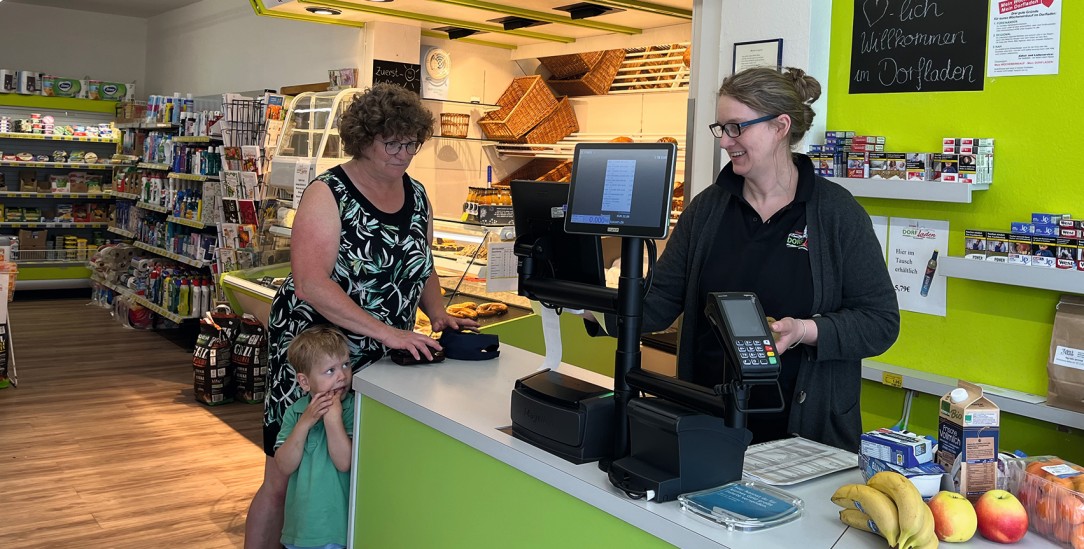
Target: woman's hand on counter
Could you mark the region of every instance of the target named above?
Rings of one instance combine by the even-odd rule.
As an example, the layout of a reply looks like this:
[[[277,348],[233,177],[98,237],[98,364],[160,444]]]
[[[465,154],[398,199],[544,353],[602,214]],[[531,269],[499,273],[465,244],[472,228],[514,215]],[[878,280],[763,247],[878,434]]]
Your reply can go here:
[[[428,360],[432,360],[432,351],[441,350],[441,346],[438,342],[427,335],[420,334],[409,330],[402,330],[389,327],[390,334],[381,339],[381,343],[390,349],[399,349],[409,351],[415,359],[419,359],[424,358]],[[436,326],[435,318],[432,325]]]
[[[446,329],[459,330],[471,328],[478,328],[480,325],[476,320],[467,318],[461,318],[452,316],[445,311],[441,311],[434,316],[430,315],[430,321],[433,333],[440,332]]]

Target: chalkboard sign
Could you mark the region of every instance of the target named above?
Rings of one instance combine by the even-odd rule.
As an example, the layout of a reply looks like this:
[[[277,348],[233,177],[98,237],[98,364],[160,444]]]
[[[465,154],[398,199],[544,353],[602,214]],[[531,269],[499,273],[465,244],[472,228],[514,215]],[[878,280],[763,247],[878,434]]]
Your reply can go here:
[[[372,84],[384,83],[397,84],[420,95],[421,87],[421,65],[408,63],[378,60],[373,60]]]
[[[937,92],[942,91],[978,91],[983,90],[988,12],[988,0],[855,0],[849,93]]]

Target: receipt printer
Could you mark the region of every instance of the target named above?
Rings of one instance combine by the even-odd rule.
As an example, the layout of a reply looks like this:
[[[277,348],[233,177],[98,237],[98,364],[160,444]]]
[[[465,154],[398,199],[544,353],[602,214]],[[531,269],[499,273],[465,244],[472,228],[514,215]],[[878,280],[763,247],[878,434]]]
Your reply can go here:
[[[723,485],[741,478],[745,451],[753,435],[746,429],[727,427],[723,419],[703,414],[681,405],[658,398],[638,398],[630,401],[627,410],[629,425],[630,455],[617,459],[610,466],[610,481],[627,492],[645,494],[649,491],[654,492],[654,501],[663,502],[674,500],[681,494]]]
[[[573,463],[580,464],[608,458],[613,454],[614,394],[612,390],[546,369],[516,380],[511,398],[512,434],[516,437]]]

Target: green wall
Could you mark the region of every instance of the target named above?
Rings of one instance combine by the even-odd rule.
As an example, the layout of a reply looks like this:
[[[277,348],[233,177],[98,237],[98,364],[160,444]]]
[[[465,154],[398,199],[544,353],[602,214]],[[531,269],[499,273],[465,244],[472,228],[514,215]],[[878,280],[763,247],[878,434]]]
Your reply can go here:
[[[942,137],[995,137],[995,181],[989,191],[975,192],[972,204],[860,199],[870,214],[950,221],[949,255],[963,255],[963,231],[970,228],[1007,230],[1011,221],[1029,221],[1032,212],[1068,213],[1084,218],[1084,195],[1071,167],[1084,110],[1075,94],[1084,86],[1084,42],[1072,37],[1084,22],[1084,7],[1078,2],[1059,2],[1063,11],[1060,74],[1048,76],[987,78],[982,92],[864,94],[848,95],[853,1],[837,1],[833,3],[827,129],[886,136],[889,151],[938,151]],[[948,278],[947,317],[903,312],[900,339],[879,361],[1041,395],[1047,393],[1046,363],[1057,292]],[[1005,418],[1002,431],[1002,449],[1022,449],[1031,453],[1055,452],[1079,462],[1084,461],[1084,436],[1077,432],[1067,434],[1046,423],[1018,418]],[[899,417],[902,393],[867,382],[863,394],[866,427],[876,427]],[[914,427],[936,427],[935,407],[917,404],[912,413]]]
[[[619,519],[387,407],[370,398],[361,399],[362,417],[360,429],[357,500],[354,547],[405,548],[498,548],[615,547],[660,548],[673,546]]]

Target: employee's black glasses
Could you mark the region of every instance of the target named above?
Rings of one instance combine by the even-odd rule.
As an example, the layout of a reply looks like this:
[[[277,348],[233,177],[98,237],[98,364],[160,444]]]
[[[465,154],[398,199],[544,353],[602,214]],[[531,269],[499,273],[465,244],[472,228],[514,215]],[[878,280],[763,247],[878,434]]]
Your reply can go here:
[[[731,123],[721,124],[717,122],[708,126],[715,138],[722,138],[724,133],[731,138],[738,138],[741,134],[743,129],[749,126],[777,118],[783,113],[770,115],[739,123]]]

